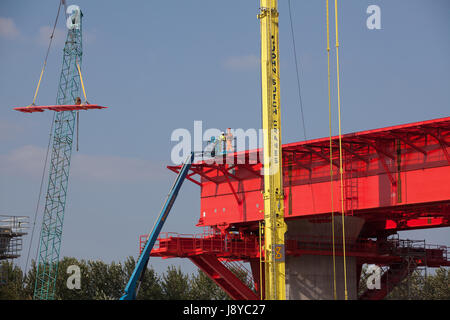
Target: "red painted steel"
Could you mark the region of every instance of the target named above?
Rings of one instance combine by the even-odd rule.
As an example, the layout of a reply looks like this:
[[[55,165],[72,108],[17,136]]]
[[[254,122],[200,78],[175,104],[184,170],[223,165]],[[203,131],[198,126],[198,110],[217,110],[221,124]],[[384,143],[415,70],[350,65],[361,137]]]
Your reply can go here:
[[[214,254],[198,254],[190,257],[191,261],[211,278],[232,298],[236,300],[259,300],[257,294],[253,291],[236,276],[235,274],[222,264]]]
[[[346,171],[344,172],[346,188],[345,202],[348,213],[365,218],[370,223],[365,229],[368,235],[373,235],[381,228],[393,231],[420,228],[450,226],[450,189],[447,184],[450,177],[450,160],[448,156],[450,145],[450,117],[439,119],[343,135],[342,141]],[[261,173],[260,150],[253,150],[226,155],[224,164],[209,164],[205,162],[193,164],[188,178],[201,186],[201,210],[198,226],[209,226],[223,229],[232,226],[257,226],[257,221],[263,219],[262,178]],[[331,209],[329,154],[329,138],[312,140],[283,145],[283,153],[285,197],[285,213],[286,219],[324,215],[330,215]],[[339,161],[338,148],[338,137],[333,137],[333,160],[335,164],[333,178],[334,210],[339,211],[340,191],[339,178],[337,165]],[[176,172],[179,167],[169,166],[168,168]]]
[[[241,237],[236,234],[210,234],[188,235],[173,233],[161,233],[161,234],[154,246],[151,255],[163,257],[189,257],[201,254],[213,254],[222,259],[243,260],[247,260],[253,258],[259,258],[259,240],[255,237]],[[141,236],[140,249],[145,245],[147,235]]]
[[[150,256],[167,258],[182,257],[189,258],[204,254],[213,255],[220,259],[252,261],[260,258],[259,242],[257,237],[217,234],[184,235],[175,233],[165,233],[157,240]],[[353,239],[347,238],[346,255],[359,258],[366,263],[382,265],[388,265],[402,262],[402,257],[412,252],[423,258],[417,261],[417,265],[431,267],[450,266],[448,246],[427,245],[423,247],[410,248],[408,240],[387,240],[383,242],[367,239]],[[300,236],[286,240],[286,254],[291,256],[314,255],[332,255],[332,244],[331,239],[321,236]],[[336,256],[342,256],[342,242],[336,241],[335,250]],[[144,248],[147,235],[141,236],[140,249]]]
[[[103,109],[108,107],[101,106],[94,104],[82,104],[78,105],[56,105],[42,106],[38,106],[32,105],[24,107],[19,107],[13,108],[14,110],[26,113],[43,112],[46,110],[50,110],[59,112],[64,111],[76,111],[80,110]]]
[[[450,117],[348,134],[342,137],[344,168],[344,197],[340,200],[338,137],[332,137],[332,145],[334,212],[340,214],[340,201],[344,202],[346,214],[365,219],[365,223],[357,239],[347,239],[346,255],[356,257],[359,280],[362,264],[375,264],[390,267],[383,277],[391,279],[381,289],[366,293],[360,299],[381,299],[398,283],[412,271],[404,267],[406,259],[412,259],[414,265],[431,267],[450,266],[447,246],[427,246],[415,248],[400,240],[388,240],[387,236],[402,230],[443,227],[450,226],[450,155]],[[207,256],[211,264],[224,260],[239,260],[250,262],[256,289],[264,286],[264,280],[260,284],[259,273],[260,248],[258,234],[258,222],[263,220],[264,210],[262,197],[263,183],[261,158],[263,153],[259,149],[228,154],[217,159],[222,163],[201,162],[193,164],[187,178],[201,187],[201,210],[197,226],[210,227],[215,232],[198,236],[168,234],[160,238],[151,255],[167,258],[174,257],[187,257],[204,271],[233,298],[244,299],[246,289],[238,289],[231,279],[219,275],[201,258]],[[331,198],[329,138],[324,138],[282,145],[285,204],[285,216],[287,220],[307,219],[311,222],[331,222]],[[332,255],[331,239],[322,237],[290,237],[288,232],[286,243],[286,255],[296,256],[307,255]],[[339,239],[336,244],[336,255],[342,255]],[[171,171],[178,172],[179,166],[167,166]]]

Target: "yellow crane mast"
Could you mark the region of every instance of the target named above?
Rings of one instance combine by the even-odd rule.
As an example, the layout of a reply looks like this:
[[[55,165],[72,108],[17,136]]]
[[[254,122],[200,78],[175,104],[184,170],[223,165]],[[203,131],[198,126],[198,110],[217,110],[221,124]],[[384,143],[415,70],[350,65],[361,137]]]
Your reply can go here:
[[[261,27],[261,69],[262,91],[262,123],[264,135],[263,143],[264,167],[264,251],[265,261],[264,265],[265,283],[265,300],[286,300],[285,277],[285,267],[284,238],[287,228],[284,218],[284,200],[282,166],[280,100],[279,32],[278,25],[279,21],[278,0],[261,0],[258,17]]]

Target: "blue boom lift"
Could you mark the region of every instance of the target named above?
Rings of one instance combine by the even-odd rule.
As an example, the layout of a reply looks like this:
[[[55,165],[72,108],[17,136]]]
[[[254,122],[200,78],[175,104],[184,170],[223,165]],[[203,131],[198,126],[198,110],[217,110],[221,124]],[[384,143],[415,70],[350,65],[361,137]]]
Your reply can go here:
[[[119,300],[135,300],[139,286],[148,264],[150,254],[170,211],[175,201],[182,184],[185,179],[194,159],[194,151],[187,157],[170,191],[158,218],[157,219],[150,235],[147,240],[146,244],[138,260],[134,270],[125,289],[125,293]]]

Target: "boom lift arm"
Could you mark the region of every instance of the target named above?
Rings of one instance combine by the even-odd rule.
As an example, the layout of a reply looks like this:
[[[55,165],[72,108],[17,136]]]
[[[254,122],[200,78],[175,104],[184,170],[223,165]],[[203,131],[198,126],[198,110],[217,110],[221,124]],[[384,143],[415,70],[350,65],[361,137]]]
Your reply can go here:
[[[134,270],[125,289],[125,293],[119,300],[135,300],[139,286],[148,264],[150,254],[171,209],[175,201],[182,184],[185,179],[193,161],[195,153],[193,151],[186,159],[170,191],[162,209],[148,238],[145,246],[137,262]]]

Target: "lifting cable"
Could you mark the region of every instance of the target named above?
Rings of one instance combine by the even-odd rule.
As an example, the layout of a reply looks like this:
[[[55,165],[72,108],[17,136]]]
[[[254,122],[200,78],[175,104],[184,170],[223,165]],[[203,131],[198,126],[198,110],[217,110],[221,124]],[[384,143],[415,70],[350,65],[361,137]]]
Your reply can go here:
[[[305,123],[302,99],[300,81],[299,72],[299,68],[297,58],[296,46],[295,41],[294,31],[292,18],[291,7],[291,2],[292,1],[288,0],[290,24],[294,55],[294,59],[296,68],[296,74],[298,91],[300,108],[301,113],[301,117],[303,128],[304,140],[306,141],[307,139]]]
[[[87,100],[85,89],[85,88],[82,76],[80,67],[78,62],[76,63],[80,79],[81,84],[84,97],[86,105],[87,104],[89,104]]]
[[[24,272],[26,272],[28,267],[29,260],[35,229],[38,211],[39,211],[40,202],[42,195],[43,186],[46,169],[52,136],[54,121],[55,123],[55,113],[53,113],[53,118],[52,118],[50,131],[45,160],[42,174],[41,179],[39,192],[38,199],[35,211],[34,219],[28,252]],[[33,100],[31,105],[35,105],[35,101],[37,96],[42,78],[46,65],[48,58],[51,46],[53,40],[56,27],[60,13],[61,6],[63,3],[66,8],[65,0],[61,0],[59,4],[58,9],[50,39],[40,76]],[[39,248],[38,246],[36,253],[35,261],[37,261],[37,255]]]
[[[32,104],[30,105],[35,105],[35,103],[40,86],[40,85],[43,75],[47,62],[52,43],[53,40],[56,27],[60,13],[61,5],[64,3],[65,6],[65,1],[60,1],[58,8],[57,15],[54,24],[49,43],[44,61],[43,65],[35,92]]]
[[[55,120],[55,114],[54,112],[53,117],[51,123],[51,127],[49,137],[47,148],[44,165],[42,173],[39,192],[37,204],[36,206],[34,218],[32,230],[29,247],[27,257],[24,273],[28,272],[27,271],[31,249],[32,244],[33,240],[36,223],[37,216],[40,204],[40,201],[42,196],[43,184],[47,166],[50,147],[50,145],[52,138],[53,127]],[[35,261],[37,261],[37,255],[39,247],[38,246],[36,253]]]
[[[334,299],[337,300],[336,277],[336,265],[335,242],[335,233],[334,210],[334,206],[333,183],[333,163],[332,159],[333,155],[332,140],[332,128],[331,105],[331,97],[330,62],[330,45],[329,22],[329,2],[330,1],[326,0],[326,12],[327,34],[327,50],[328,72],[328,102],[329,124],[329,139],[330,161],[330,180],[331,202],[331,213],[332,235],[332,241],[333,263],[333,289]]]
[[[341,119],[340,87],[339,53],[338,22],[337,0],[335,0],[335,25],[336,47],[336,63],[337,85],[338,114],[339,132],[339,163],[340,185],[341,206],[342,226],[342,245],[344,276],[344,294],[345,300],[348,300],[347,277],[346,252],[345,221],[344,194],[342,157],[342,142]],[[336,270],[335,237],[333,191],[333,166],[332,159],[333,155],[332,150],[332,138],[331,115],[331,96],[330,73],[330,57],[329,22],[329,1],[326,0],[327,38],[327,47],[328,69],[328,86],[329,108],[329,131],[330,135],[329,139],[330,159],[330,174],[331,196],[331,202],[332,210],[331,214],[332,218],[333,264],[333,276],[334,282],[333,286],[334,290],[334,299],[337,299],[336,288]]]
[[[339,160],[340,182],[341,208],[342,224],[342,245],[343,253],[344,275],[344,288],[345,300],[348,300],[347,279],[346,254],[345,224],[345,219],[344,196],[343,176],[342,155],[342,145],[341,122],[341,112],[340,93],[340,89],[339,50],[338,25],[338,11],[337,0],[335,0],[335,24],[336,46],[336,62],[337,84],[337,91],[338,109],[339,131]]]
[[[84,97],[85,104],[89,104],[89,102],[87,100],[86,91],[85,93],[85,88],[81,71],[78,61],[76,61],[76,64],[78,72],[80,78],[80,82],[81,84]],[[77,111],[76,116],[76,150],[78,153],[79,149],[79,111]]]
[[[307,139],[307,136],[305,123],[305,119],[303,109],[303,100],[302,98],[299,71],[299,65],[297,59],[296,45],[294,32],[292,15],[291,11],[291,2],[292,1],[288,0],[288,4],[290,21],[291,34],[293,47],[293,52],[295,65],[296,69],[297,85],[298,90],[299,102],[301,114],[302,125],[303,129],[304,141],[308,140]],[[314,191],[312,187],[312,182],[310,179],[308,183],[310,189],[312,201],[313,201],[313,209],[315,212],[315,196]]]

